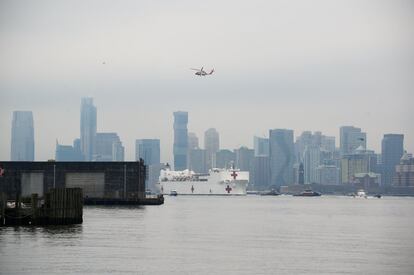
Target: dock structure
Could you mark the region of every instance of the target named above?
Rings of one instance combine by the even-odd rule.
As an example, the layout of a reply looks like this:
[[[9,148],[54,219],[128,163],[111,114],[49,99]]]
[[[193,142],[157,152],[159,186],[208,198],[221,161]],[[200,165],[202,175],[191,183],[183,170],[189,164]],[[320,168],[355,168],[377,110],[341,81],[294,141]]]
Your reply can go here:
[[[2,169],[2,173],[0,177],[0,191],[6,194],[8,198],[16,198],[17,203],[17,197],[26,198],[36,193],[40,199],[47,193],[54,188],[81,188],[82,190],[84,204],[105,205],[156,205],[163,204],[164,200],[163,196],[146,197],[145,190],[146,166],[142,160],[138,161],[122,162],[58,162],[54,161],[38,162],[5,161],[0,163]]]
[[[0,215],[0,226],[29,225],[60,225],[79,224],[83,222],[83,207],[82,192],[81,188],[53,188],[47,193],[46,193],[43,199],[39,199],[38,194],[32,194],[30,198],[21,199],[19,196],[16,200],[7,200],[7,195],[1,192],[0,201],[1,210]]]

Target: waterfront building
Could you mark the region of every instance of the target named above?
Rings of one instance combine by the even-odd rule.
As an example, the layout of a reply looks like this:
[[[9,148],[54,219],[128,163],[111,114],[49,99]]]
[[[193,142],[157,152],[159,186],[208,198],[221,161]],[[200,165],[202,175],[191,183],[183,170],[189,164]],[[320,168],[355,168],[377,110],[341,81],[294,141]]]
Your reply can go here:
[[[367,173],[371,172],[376,171],[377,158],[376,154],[372,151],[366,150],[361,146],[356,149],[354,154],[350,154],[342,156],[341,163],[341,180],[343,184],[354,184],[354,178],[355,174],[360,173]]]
[[[216,167],[214,168],[231,168],[233,163],[234,164],[235,164],[236,158],[235,153],[227,149],[221,149],[223,150],[219,150],[216,154]]]
[[[83,159],[82,152],[81,154],[80,147],[80,139],[75,139],[73,143],[73,147],[72,145],[62,145],[57,142],[56,143],[55,160],[58,161],[82,161]]]
[[[235,166],[242,171],[250,171],[252,170],[254,155],[254,150],[248,148],[244,146],[243,146],[238,149],[234,149],[236,159]]]
[[[207,165],[208,169],[214,168],[216,164],[215,155],[220,149],[219,134],[215,128],[211,128],[207,130],[206,130],[204,134],[204,147],[206,151],[207,161]]]
[[[414,159],[412,155],[413,154],[409,154],[405,153],[402,157],[399,164],[396,165],[395,170],[396,172],[394,176],[393,183],[394,186],[405,187],[414,187]]]
[[[97,110],[93,103],[93,98],[82,98],[81,103],[80,133],[81,149],[84,161],[92,161],[95,153],[95,143],[97,128]]]
[[[95,137],[95,152],[93,156],[93,161],[123,161],[124,157],[124,150],[121,142],[119,137],[116,133],[111,132],[107,133],[97,133]]]
[[[209,169],[207,163],[208,159],[207,154],[207,150],[197,148],[199,149],[191,149],[189,152],[189,169],[197,173],[207,173]]]
[[[381,183],[381,175],[377,173],[369,172],[367,173],[356,173],[353,177],[353,179],[352,184],[358,188],[362,188],[366,190],[373,187],[379,187]]]
[[[293,184],[294,179],[293,178],[294,149],[293,140],[293,130],[281,129],[274,129],[269,131],[269,149],[270,165],[271,185],[277,186],[288,185]]]
[[[382,140],[382,150],[381,154],[382,160],[382,183],[385,185],[391,185],[395,174],[395,167],[399,164],[404,152],[403,146],[404,140],[404,135],[400,134],[385,134]]]
[[[33,115],[31,111],[14,111],[12,121],[11,149],[11,161],[33,161],[34,159],[35,146],[34,145],[34,130]]]
[[[145,197],[145,167],[143,162],[59,162],[51,161],[37,162],[17,161],[15,162],[0,162],[0,166],[4,172],[0,178],[0,191],[6,193],[9,198],[15,198],[17,193],[24,197],[29,197],[36,192],[40,198],[52,188],[68,188],[81,187],[84,198],[127,199],[141,199]]]
[[[254,152],[255,156],[269,156],[269,139],[267,138],[265,138],[254,136]]]
[[[174,143],[173,147],[174,163],[174,169],[178,171],[187,169],[188,147],[188,132],[187,128],[188,120],[188,113],[186,112],[178,111],[174,113]]]
[[[340,169],[334,165],[319,165],[317,169],[317,179],[316,183],[324,185],[339,185],[340,183]]]
[[[266,190],[269,188],[270,182],[270,166],[269,157],[267,156],[262,155],[260,156],[255,156],[253,160],[253,168],[251,176],[250,174],[250,179],[251,183],[249,183],[249,188],[256,190]]]
[[[344,126],[340,127],[340,151],[342,155],[351,154],[360,146],[364,148],[368,147],[367,146],[366,133],[362,132],[361,128],[357,128],[352,126]]]
[[[199,140],[196,134],[192,132],[189,132],[188,135],[188,148],[189,150],[194,149],[200,148],[199,147]]]
[[[321,153],[320,146],[314,145],[308,145],[305,150],[304,153],[303,159],[304,171],[304,179],[306,184],[315,183],[317,182],[317,169],[321,163]]]

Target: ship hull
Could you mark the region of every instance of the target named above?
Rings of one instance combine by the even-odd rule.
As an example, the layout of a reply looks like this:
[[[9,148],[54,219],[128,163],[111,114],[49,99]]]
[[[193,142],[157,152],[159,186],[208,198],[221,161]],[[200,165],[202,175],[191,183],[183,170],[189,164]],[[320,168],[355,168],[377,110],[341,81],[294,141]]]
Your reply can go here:
[[[237,180],[239,181],[210,183],[201,181],[190,181],[184,182],[176,181],[178,182],[171,181],[158,183],[157,186],[161,194],[168,195],[173,191],[176,191],[178,195],[222,195],[226,196],[233,195],[246,195],[246,191],[248,183],[248,180]]]

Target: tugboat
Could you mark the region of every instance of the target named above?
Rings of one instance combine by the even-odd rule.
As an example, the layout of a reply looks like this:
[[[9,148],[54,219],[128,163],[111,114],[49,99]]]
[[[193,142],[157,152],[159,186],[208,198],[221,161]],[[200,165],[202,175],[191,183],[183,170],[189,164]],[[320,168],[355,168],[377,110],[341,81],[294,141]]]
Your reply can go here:
[[[281,194],[276,191],[277,190],[271,189],[273,190],[262,192],[259,194],[262,196],[278,196]]]
[[[321,196],[321,194],[317,192],[313,191],[309,189],[306,190],[298,194],[294,194],[293,196],[299,196],[308,197],[312,197]]]

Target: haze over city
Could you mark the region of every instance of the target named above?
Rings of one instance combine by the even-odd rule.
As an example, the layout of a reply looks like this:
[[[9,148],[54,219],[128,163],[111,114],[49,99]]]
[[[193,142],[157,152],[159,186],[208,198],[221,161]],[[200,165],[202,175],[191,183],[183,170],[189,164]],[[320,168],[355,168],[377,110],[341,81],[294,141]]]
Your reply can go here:
[[[69,144],[79,136],[80,98],[92,96],[97,107],[99,132],[117,132],[125,146],[126,160],[135,160],[135,138],[159,138],[161,142],[161,162],[172,162],[173,122],[173,111],[181,110],[189,112],[189,131],[197,133],[201,143],[204,131],[212,126],[220,132],[220,147],[232,149],[244,145],[252,147],[253,136],[268,136],[268,129],[279,128],[293,129],[297,137],[303,130],[320,131],[336,138],[338,147],[340,125],[352,125],[362,128],[367,134],[368,148],[379,152],[383,133],[400,133],[405,135],[405,149],[414,152],[413,108],[414,65],[413,4],[408,1],[311,1],[266,1],[247,3],[235,1],[182,1],[178,3],[142,1],[125,1],[121,4],[109,1],[65,2],[44,1],[34,2],[2,1],[0,5],[0,32],[3,39],[0,45],[0,89],[1,93],[0,112],[1,141],[0,146],[0,160],[10,159],[10,146],[12,111],[17,110],[33,110],[35,133],[35,160],[46,160],[54,157],[56,139],[63,144]],[[207,78],[196,77],[190,67],[216,68],[215,74]]]

